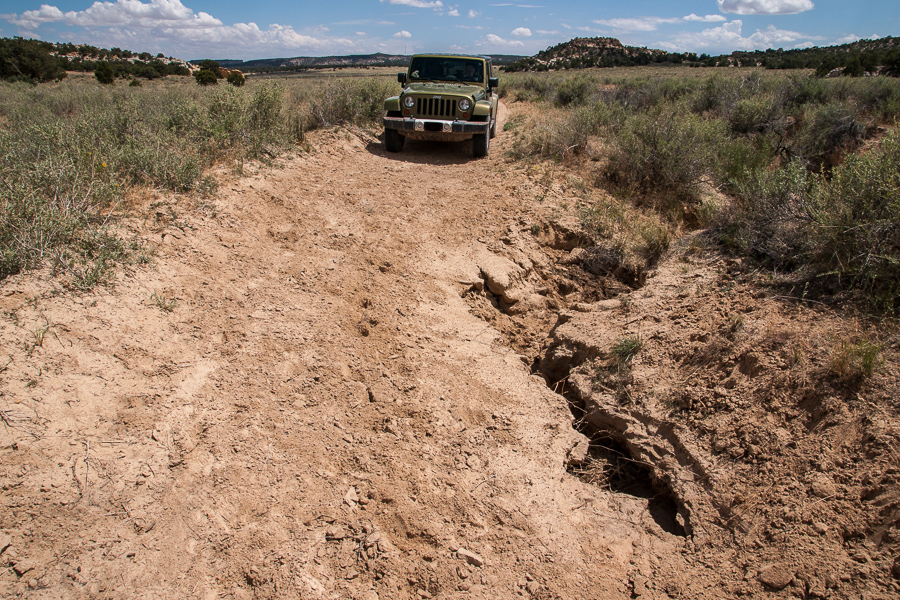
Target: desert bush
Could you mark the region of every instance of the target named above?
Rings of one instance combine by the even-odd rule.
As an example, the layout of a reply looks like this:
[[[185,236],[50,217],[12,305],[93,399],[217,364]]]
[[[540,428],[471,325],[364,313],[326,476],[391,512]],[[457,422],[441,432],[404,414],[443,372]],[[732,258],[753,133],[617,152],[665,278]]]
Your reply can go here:
[[[854,154],[828,174],[810,172],[801,161],[796,160],[776,171],[760,170],[737,185],[739,200],[737,213],[719,230],[721,240],[743,252],[748,252],[766,264],[780,269],[801,270],[822,284],[828,283],[832,290],[857,289],[865,293],[876,308],[892,312],[897,310],[896,300],[900,289],[900,136],[895,133],[884,139],[879,147],[865,154]]]
[[[804,111],[801,128],[793,145],[793,151],[817,167],[829,163],[835,163],[843,152],[854,149],[859,142],[866,137],[867,127],[862,121],[862,117],[854,105],[839,103],[809,107]]]
[[[616,185],[642,191],[669,191],[681,196],[694,197],[700,183],[717,174],[720,150],[728,139],[727,129],[722,121],[706,120],[689,112],[683,103],[654,108],[644,113],[636,114],[627,119],[615,133],[606,172],[609,180]]]
[[[588,77],[581,75],[577,75],[565,79],[557,86],[556,90],[557,102],[563,106],[584,104],[594,88],[594,82]]]
[[[800,160],[794,160],[783,169],[753,171],[735,185],[738,201],[736,205],[737,211],[732,220],[718,232],[721,240],[741,253],[749,253],[770,267],[792,269],[804,264],[808,251],[805,226],[815,220],[815,208],[812,189],[814,185],[814,178]]]
[[[106,85],[114,84],[115,74],[111,65],[107,62],[99,62],[94,70],[95,77],[99,83]]]
[[[242,87],[245,83],[245,78],[242,72],[236,71],[229,74],[227,78],[227,82],[232,85],[236,87]]]
[[[760,94],[747,98],[742,98],[736,102],[728,118],[729,125],[734,133],[744,134],[759,133],[776,129],[781,129],[780,125],[783,120],[777,105],[773,101],[773,96]]]
[[[622,117],[620,108],[599,104],[589,106],[585,105],[572,110],[547,109],[531,119],[527,126],[522,128],[523,134],[515,139],[509,154],[515,158],[538,157],[564,161],[583,154],[588,148],[589,138],[598,134],[605,128],[619,122]]]
[[[347,124],[361,126],[370,126],[380,121],[384,114],[384,99],[399,92],[395,81],[379,78],[361,78],[357,79],[343,78],[324,81],[317,86],[303,85],[295,85],[290,91],[289,105],[296,106],[302,117],[303,129],[310,130]]]
[[[218,81],[218,78],[215,72],[208,70],[202,69],[193,74],[196,80],[199,85],[204,86],[217,85]]]
[[[804,106],[808,104],[822,104],[828,100],[827,81],[810,75],[799,75],[793,74],[781,80],[776,84],[774,94],[776,103],[780,106],[790,109]]]
[[[833,170],[831,178],[820,177],[817,192],[818,200],[815,237],[814,260],[828,277],[864,290],[877,305],[888,310],[897,310],[896,301],[900,288],[900,135],[895,133],[884,139],[879,149],[867,153],[851,155],[840,167]]]

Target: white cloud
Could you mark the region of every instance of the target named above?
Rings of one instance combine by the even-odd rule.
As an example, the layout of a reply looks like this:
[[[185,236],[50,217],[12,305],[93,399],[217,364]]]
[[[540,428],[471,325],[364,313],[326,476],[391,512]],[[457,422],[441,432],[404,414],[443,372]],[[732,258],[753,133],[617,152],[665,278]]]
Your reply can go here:
[[[857,41],[861,38],[855,34],[849,34],[837,39],[835,44],[844,44],[851,43]]]
[[[762,30],[758,29],[748,37],[744,37],[742,31],[743,22],[739,20],[734,20],[717,27],[711,28],[695,33],[681,33],[665,46],[674,49],[694,51],[707,48],[746,50],[761,50],[785,46],[799,43],[804,40],[821,39],[794,31],[777,29],[773,24]]]
[[[470,9],[468,13],[468,18],[475,18],[481,14],[480,12],[476,12],[474,9]]]
[[[443,7],[443,3],[439,0],[430,1],[422,0],[388,0],[391,5],[401,5],[419,8],[429,8],[438,9]],[[378,0],[383,3],[386,0]]]
[[[734,13],[744,15],[776,15],[795,14],[807,11],[813,9],[815,4],[810,0],[717,0],[720,11],[724,13]]]
[[[804,49],[814,47],[815,44],[811,41],[807,41],[793,46],[794,49]]]
[[[24,30],[32,30],[49,23],[60,23],[67,26],[84,28],[83,39],[97,45],[139,48],[160,48],[170,55],[202,53],[208,55],[241,51],[247,55],[291,51],[314,50],[345,51],[355,48],[357,42],[348,39],[319,37],[298,32],[291,26],[272,24],[263,30],[254,22],[227,25],[205,12],[195,12],[182,4],[181,0],[116,0],[112,1],[96,1],[85,10],[64,12],[55,6],[43,5],[37,10],[26,11],[19,15],[6,15],[2,17]],[[328,28],[319,25],[312,33],[326,33]]]
[[[684,21],[693,22],[721,22],[728,21],[726,17],[722,15],[710,15],[700,16],[693,13],[682,18]]]
[[[510,35],[514,37],[531,37],[532,33],[530,29],[523,27],[518,27],[512,31]]]
[[[503,47],[508,48],[524,46],[523,42],[516,40],[506,40],[494,34],[487,34],[483,40],[475,43],[479,46]]]
[[[854,34],[850,34],[837,39],[834,43],[837,44],[845,44],[855,42],[861,40],[863,38]],[[865,39],[876,40],[882,37],[877,34],[872,34]]]
[[[365,36],[367,35],[366,32],[361,31],[357,31],[354,33],[358,36]]]
[[[594,20],[595,23],[619,30],[628,31],[655,31],[660,24],[681,22],[681,19],[673,18],[645,17],[637,18],[621,18]]]
[[[20,27],[35,28],[46,23],[61,22],[71,26],[92,27],[106,27],[127,26],[133,28],[167,27],[190,28],[221,26],[221,21],[204,12],[197,13],[182,4],[180,0],[151,0],[147,3],[143,3],[138,0],[116,0],[116,2],[94,2],[87,10],[62,12],[59,8],[44,4],[37,10],[24,11],[20,16],[12,15],[7,20]]]
[[[459,10],[454,8],[446,13],[450,16],[455,17],[459,17],[460,15]]]
[[[401,30],[394,34],[393,35],[394,38],[411,38],[412,34],[409,32],[405,30]]]
[[[536,30],[536,34],[537,33],[541,35],[559,35],[560,33],[559,31],[553,30]]]

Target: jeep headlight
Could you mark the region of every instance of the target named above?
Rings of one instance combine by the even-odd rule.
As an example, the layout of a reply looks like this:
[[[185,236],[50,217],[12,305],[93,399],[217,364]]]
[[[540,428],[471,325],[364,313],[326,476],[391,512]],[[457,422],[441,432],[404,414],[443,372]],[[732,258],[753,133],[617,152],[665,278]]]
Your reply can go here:
[[[403,99],[403,103],[405,107],[411,109],[415,104],[415,98],[411,96],[407,96]]]
[[[468,98],[464,98],[459,101],[458,106],[461,111],[465,112],[469,110],[471,106],[471,102]]]

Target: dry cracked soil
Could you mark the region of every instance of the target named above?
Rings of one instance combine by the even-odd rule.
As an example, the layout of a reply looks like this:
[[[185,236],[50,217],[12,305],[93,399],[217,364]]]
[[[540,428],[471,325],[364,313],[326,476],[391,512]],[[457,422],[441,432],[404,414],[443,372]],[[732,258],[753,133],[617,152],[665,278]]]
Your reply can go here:
[[[122,272],[114,286],[85,294],[65,293],[46,271],[8,278],[0,288],[3,373],[0,382],[0,596],[12,598],[254,598],[351,599],[896,598],[900,595],[900,414],[896,336],[831,307],[784,297],[739,260],[722,257],[696,233],[686,236],[636,282],[617,279],[580,228],[565,184],[541,187],[531,169],[503,158],[507,133],[497,135],[488,159],[472,160],[470,144],[408,143],[402,154],[388,154],[369,132],[321,132],[311,152],[220,177],[219,191],[206,202],[156,194],[125,224],[155,250],[154,262]],[[879,340],[881,362],[872,378],[854,381],[834,375],[834,349],[861,336]]]

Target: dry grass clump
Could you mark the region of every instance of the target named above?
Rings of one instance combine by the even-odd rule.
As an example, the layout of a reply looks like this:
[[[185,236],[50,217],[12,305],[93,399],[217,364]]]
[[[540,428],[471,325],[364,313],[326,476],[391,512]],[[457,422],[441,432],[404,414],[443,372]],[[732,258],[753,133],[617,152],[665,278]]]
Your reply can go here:
[[[840,340],[833,349],[831,357],[830,368],[831,373],[842,379],[850,381],[862,381],[871,377],[884,362],[881,344],[875,343],[864,338],[853,342],[846,340]]]
[[[147,259],[136,243],[121,238],[114,230],[115,218],[123,213],[125,193],[136,186],[163,189],[181,193],[201,193],[213,187],[206,173],[211,166],[224,161],[242,164],[245,159],[268,160],[303,141],[303,131],[319,127],[346,124],[370,126],[381,116],[384,98],[396,91],[386,78],[317,81],[291,80],[284,84],[250,81],[244,86],[197,86],[190,77],[151,81],[142,86],[104,87],[92,80],[68,81],[55,85],[0,84],[0,279],[44,263],[67,275],[70,284],[85,289],[107,280],[116,263]]]

